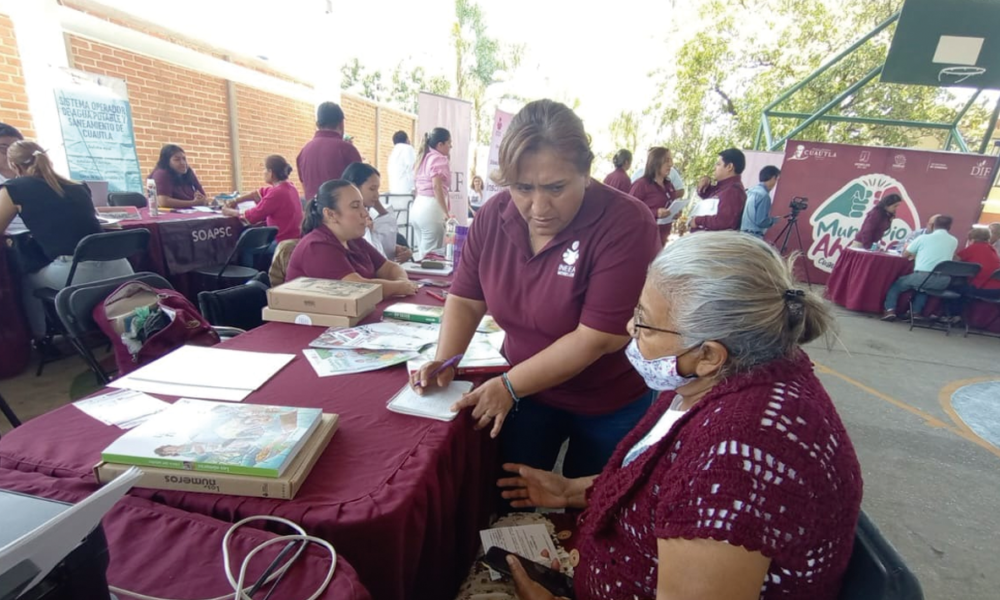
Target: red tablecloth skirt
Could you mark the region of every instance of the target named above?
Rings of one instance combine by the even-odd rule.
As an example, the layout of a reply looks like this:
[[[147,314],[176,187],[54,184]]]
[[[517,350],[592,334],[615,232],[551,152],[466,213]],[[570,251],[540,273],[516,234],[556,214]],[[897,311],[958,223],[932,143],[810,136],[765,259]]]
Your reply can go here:
[[[146,595],[171,598],[199,598],[220,596],[233,591],[224,574],[221,550],[223,537],[230,524],[203,515],[193,514],[138,497],[126,496],[117,503],[102,521],[109,549],[108,581],[110,585]],[[43,474],[0,469],[0,488],[76,504],[99,488],[92,478],[54,478]],[[304,598],[314,593],[324,578],[330,563],[328,552],[312,545],[300,558],[283,579],[275,595],[284,598]],[[340,556],[338,560],[333,580],[321,598],[325,600],[369,600],[370,596],[347,560]],[[239,565],[253,548],[277,535],[251,526],[241,528],[231,536],[229,545],[234,576],[238,575]],[[252,583],[281,550],[284,544],[275,544],[257,554],[249,571]]]

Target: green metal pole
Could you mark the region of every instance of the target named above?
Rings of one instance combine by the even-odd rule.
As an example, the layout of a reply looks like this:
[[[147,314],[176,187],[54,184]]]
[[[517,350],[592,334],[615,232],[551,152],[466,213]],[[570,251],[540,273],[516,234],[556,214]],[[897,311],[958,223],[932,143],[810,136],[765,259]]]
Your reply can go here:
[[[763,119],[767,117],[762,113],[761,119],[761,123],[759,125],[756,136],[753,148],[755,150],[759,150],[760,144],[762,139],[763,129]]]
[[[979,149],[979,154],[986,154],[989,146],[989,143],[997,127],[997,123],[1000,118],[1000,97],[998,100],[987,126],[985,134]]]
[[[815,122],[827,112],[839,104],[846,98],[866,85],[880,74],[884,65],[879,65],[858,81],[839,94],[816,112],[800,124],[780,140],[779,144],[786,142],[800,133],[810,125]],[[769,150],[774,150],[778,144],[773,144],[769,148]]]
[[[968,153],[969,149],[960,132],[956,128],[952,130],[953,132],[953,137],[960,150],[963,152]]]
[[[954,136],[954,127],[950,130],[949,130],[944,149],[946,152],[950,150]]]
[[[769,115],[765,112],[762,121],[762,125],[764,130],[766,149],[771,150],[773,143],[773,135],[771,131],[770,123],[769,119]]]
[[[832,115],[821,115],[818,120],[824,121],[841,122],[894,126],[939,129],[952,129],[955,125],[947,123],[886,119],[870,117]],[[811,113],[787,112],[774,111],[768,114],[773,117],[803,119],[811,117]]]
[[[870,32],[858,40],[846,49],[835,56],[819,67],[803,80],[799,82],[784,92],[764,109],[766,113],[773,108],[807,85],[845,57],[859,48],[865,43],[880,33],[894,22],[898,20],[900,12],[896,12]]]

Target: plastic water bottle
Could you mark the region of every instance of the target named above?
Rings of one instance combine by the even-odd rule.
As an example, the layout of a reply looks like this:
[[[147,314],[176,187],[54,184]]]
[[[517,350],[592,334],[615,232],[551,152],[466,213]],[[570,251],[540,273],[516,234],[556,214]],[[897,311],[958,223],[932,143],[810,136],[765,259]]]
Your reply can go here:
[[[454,257],[453,264],[454,268],[457,269],[460,263],[462,251],[468,236],[469,227],[460,225],[456,228]]]
[[[159,216],[156,182],[151,178],[146,180],[146,194],[149,211],[150,216],[154,218]]]
[[[445,225],[445,240],[446,260],[452,262],[455,260],[455,249],[456,233],[458,225],[457,219],[453,216],[450,215]]]

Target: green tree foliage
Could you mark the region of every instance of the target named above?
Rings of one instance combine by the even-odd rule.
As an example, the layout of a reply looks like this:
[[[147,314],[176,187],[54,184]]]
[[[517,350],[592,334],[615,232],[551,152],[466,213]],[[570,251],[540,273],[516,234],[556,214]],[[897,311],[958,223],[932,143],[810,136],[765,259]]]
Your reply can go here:
[[[423,91],[439,94],[447,94],[450,88],[450,82],[444,76],[430,76],[422,66],[413,67],[401,60],[387,77],[381,71],[367,67],[361,63],[358,58],[353,58],[341,68],[342,79],[341,84],[342,89],[374,101],[387,104],[412,113],[416,113],[419,93]]]
[[[763,108],[811,72],[897,11],[902,0],[705,0],[700,13],[704,19],[700,29],[675,52],[675,62],[653,74],[660,79],[658,99],[645,113],[658,120],[660,138],[674,151],[680,167],[690,178],[710,172],[718,151],[727,147],[753,148]],[[953,121],[963,101],[947,89],[879,83],[877,79],[840,103],[828,114],[944,122]],[[894,29],[893,25],[777,108],[782,111],[810,113],[827,103],[884,61]],[[816,122],[797,135],[797,139],[846,143],[909,147],[930,135],[938,138],[943,148],[946,132],[863,124]],[[972,139],[983,134],[988,114],[985,101],[975,104],[962,123],[962,131]],[[775,140],[793,129],[800,122],[792,119],[771,119]]]

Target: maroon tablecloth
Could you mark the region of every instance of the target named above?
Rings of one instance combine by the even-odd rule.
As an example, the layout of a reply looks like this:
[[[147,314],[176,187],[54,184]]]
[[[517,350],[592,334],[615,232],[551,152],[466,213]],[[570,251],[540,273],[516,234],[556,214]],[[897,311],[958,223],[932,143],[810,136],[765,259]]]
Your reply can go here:
[[[884,310],[884,300],[891,285],[899,278],[913,272],[913,262],[893,254],[855,249],[844,249],[838,259],[827,283],[826,295],[834,303],[854,311],[881,314]],[[981,302],[969,302],[966,307],[965,317],[973,327],[982,328],[992,321],[1000,309],[997,305]],[[944,314],[940,299],[931,297],[924,309],[924,315]],[[911,293],[900,294],[896,309],[898,315],[909,311],[908,303]],[[992,332],[1000,333],[1000,318],[989,327]]]
[[[856,311],[882,314],[883,304],[889,288],[896,279],[912,272],[913,263],[903,257],[886,253],[852,249],[843,249],[827,282],[827,297],[838,305]]]
[[[223,537],[230,524],[202,515],[190,513],[138,497],[126,496],[102,519],[109,549],[108,581],[110,585],[147,595],[172,598],[199,598],[219,596],[233,591],[224,574],[221,550]],[[75,504],[92,493],[99,487],[91,478],[53,478],[43,474],[0,469],[0,488]],[[304,598],[313,593],[325,577],[329,564],[328,552],[312,545],[282,580],[276,595],[285,598]],[[340,556],[330,585],[321,597],[325,600],[368,600],[370,596],[347,560]],[[239,564],[255,546],[278,535],[248,525],[234,533],[229,544],[234,575],[238,574]],[[275,544],[256,555],[249,572],[252,583],[281,550],[283,544]]]
[[[156,218],[150,217],[147,209],[139,209],[143,219],[122,221],[122,229],[145,228],[151,232],[150,249],[148,257],[150,269],[163,275],[177,275],[201,268],[224,263],[231,253],[243,228],[242,221],[237,217],[228,217],[220,214],[163,212]]]
[[[377,600],[452,597],[478,547],[478,530],[485,525],[494,493],[495,449],[485,432],[475,432],[465,414],[448,423],[395,414],[384,408],[389,398],[407,382],[404,366],[365,374],[318,378],[301,352],[324,328],[271,323],[225,343],[231,349],[295,353],[297,358],[245,401],[254,403],[315,407],[342,415],[340,428],[297,497],[292,501],[146,490],[132,492],[167,505],[229,521],[257,514],[275,514],[296,521],[312,533],[332,542],[356,568],[365,586]],[[0,468],[35,471],[58,477],[87,478],[101,451],[122,432],[90,418],[71,405],[32,420],[0,439]],[[421,291],[416,301],[434,302]]]

